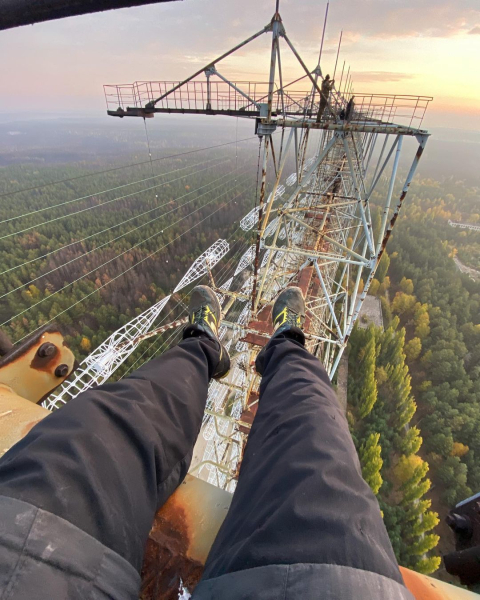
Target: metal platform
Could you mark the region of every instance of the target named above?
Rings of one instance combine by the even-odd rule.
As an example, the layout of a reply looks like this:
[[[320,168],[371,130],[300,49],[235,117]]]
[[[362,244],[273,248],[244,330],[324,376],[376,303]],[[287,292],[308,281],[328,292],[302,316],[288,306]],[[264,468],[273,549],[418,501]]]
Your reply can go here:
[[[119,117],[153,117],[155,113],[165,113],[223,115],[250,118],[267,118],[268,94],[269,83],[246,81],[235,82],[223,79],[211,81],[214,75],[221,77],[216,71],[210,71],[208,76],[204,72],[195,79],[183,82],[167,81],[142,81],[129,84],[105,85],[104,90],[108,115]],[[295,89],[293,85],[280,88],[275,84],[272,97],[271,115],[278,125],[310,127],[316,129],[340,129],[364,131],[374,127],[376,133],[390,128],[394,134],[398,129],[419,131],[427,108],[432,98],[428,96],[382,94],[355,94],[355,118],[349,123],[339,121],[338,116],[346,106],[346,101],[341,93],[332,92],[329,109],[325,113],[320,123],[315,122],[320,104],[312,96],[312,90]]]

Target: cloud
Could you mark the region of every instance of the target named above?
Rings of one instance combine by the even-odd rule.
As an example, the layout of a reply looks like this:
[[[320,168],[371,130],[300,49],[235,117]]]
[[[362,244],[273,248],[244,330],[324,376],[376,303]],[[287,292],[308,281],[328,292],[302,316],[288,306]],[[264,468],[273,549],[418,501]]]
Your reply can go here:
[[[470,35],[480,35],[480,26],[476,25],[478,26],[476,26],[467,33]]]
[[[353,75],[354,81],[363,83],[380,82],[396,82],[403,81],[407,79],[411,79],[415,76],[410,73],[395,72],[383,71],[355,71]]]
[[[478,0],[464,0],[460,2],[453,0],[400,0],[402,1],[371,0],[360,2],[353,0],[343,0],[341,4],[337,3],[330,6],[329,19],[327,30],[349,30],[350,34],[356,33],[364,38],[397,39],[413,37],[429,37],[448,38],[469,33],[473,25],[480,21],[480,10]],[[306,27],[311,31],[319,29],[319,24],[311,20],[306,22]],[[304,0],[308,5],[312,6],[312,0]],[[478,33],[475,28],[472,32]]]

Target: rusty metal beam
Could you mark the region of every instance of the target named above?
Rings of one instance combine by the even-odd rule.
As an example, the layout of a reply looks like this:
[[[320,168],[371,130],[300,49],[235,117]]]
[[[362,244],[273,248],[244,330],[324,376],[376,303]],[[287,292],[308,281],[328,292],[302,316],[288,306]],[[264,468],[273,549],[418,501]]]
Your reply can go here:
[[[396,134],[414,136],[427,136],[431,135],[428,131],[394,124],[384,123],[374,123],[368,124],[364,121],[357,123],[359,124],[343,122],[337,124],[328,122],[317,123],[304,120],[284,120],[280,119],[275,122],[280,127],[292,127],[306,129],[315,129],[331,131],[369,133]]]

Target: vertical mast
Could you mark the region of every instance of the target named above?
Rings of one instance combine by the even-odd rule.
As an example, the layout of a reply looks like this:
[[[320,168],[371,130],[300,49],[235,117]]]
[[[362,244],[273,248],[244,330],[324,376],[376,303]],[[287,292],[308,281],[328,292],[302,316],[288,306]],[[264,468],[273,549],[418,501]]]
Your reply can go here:
[[[259,206],[257,232],[256,247],[252,293],[252,300],[251,305],[252,309],[252,313],[255,313],[259,264],[259,259],[261,235],[261,226],[263,219],[263,211],[265,202],[266,182],[267,168],[269,149],[271,138],[269,134],[265,135],[264,148]],[[272,33],[271,58],[270,66],[269,83],[267,106],[267,124],[271,123],[274,90],[276,70],[276,62],[278,53],[279,37],[281,22],[281,18],[278,11],[279,5],[279,0],[276,0],[276,11],[271,21]]]

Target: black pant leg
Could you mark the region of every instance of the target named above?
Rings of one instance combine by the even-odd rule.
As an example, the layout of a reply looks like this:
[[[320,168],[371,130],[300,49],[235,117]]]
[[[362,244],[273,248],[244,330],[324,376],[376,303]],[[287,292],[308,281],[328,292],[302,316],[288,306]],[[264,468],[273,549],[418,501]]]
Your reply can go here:
[[[0,495],[22,500],[65,519],[119,554],[139,570],[142,563],[144,548],[155,513],[185,478],[202,421],[210,376],[219,359],[218,343],[206,338],[189,338],[159,357],[146,364],[126,379],[87,391],[47,417],[36,426],[0,460]]]
[[[296,342],[284,338],[271,340],[264,357],[264,374],[261,384],[259,406],[247,444],[238,483],[230,509],[209,555],[204,575],[204,580],[230,573],[267,565],[287,565],[303,563],[342,565],[376,573],[403,583],[376,499],[362,477],[359,462],[346,419],[339,407],[326,372],[320,362]]]

